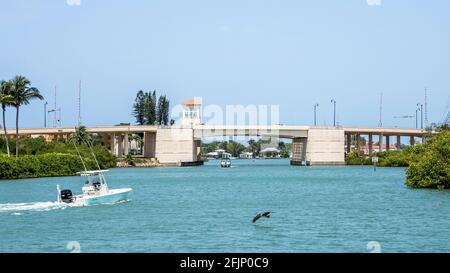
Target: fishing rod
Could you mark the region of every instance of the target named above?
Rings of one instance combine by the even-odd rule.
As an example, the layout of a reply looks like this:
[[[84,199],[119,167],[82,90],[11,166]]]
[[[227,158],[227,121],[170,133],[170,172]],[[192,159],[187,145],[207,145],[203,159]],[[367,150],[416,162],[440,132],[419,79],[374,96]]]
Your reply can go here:
[[[84,141],[88,146],[91,152],[91,154],[92,154],[98,168],[98,170],[101,170],[100,166],[94,152],[93,151],[91,143],[87,140],[84,140]],[[81,137],[80,137],[81,139],[83,138]]]
[[[75,143],[76,142],[72,140],[71,142],[72,142],[74,146],[81,161],[85,170],[86,173],[87,171],[87,170],[84,160],[83,160],[79,151]]]

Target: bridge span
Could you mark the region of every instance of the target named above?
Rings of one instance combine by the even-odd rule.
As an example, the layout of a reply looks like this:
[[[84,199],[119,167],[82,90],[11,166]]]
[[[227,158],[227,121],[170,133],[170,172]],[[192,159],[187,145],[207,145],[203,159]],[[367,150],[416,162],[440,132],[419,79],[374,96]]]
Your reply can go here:
[[[161,163],[172,164],[189,163],[201,161],[200,153],[201,141],[209,137],[236,136],[284,138],[292,140],[292,152],[291,165],[338,165],[345,164],[345,154],[354,149],[360,153],[372,156],[373,152],[394,149],[400,149],[406,136],[408,145],[413,145],[419,141],[423,142],[425,136],[430,133],[421,129],[345,127],[325,127],[282,125],[211,125],[157,126],[120,125],[120,126],[86,127],[88,132],[101,135],[102,142],[111,152],[120,158],[129,154],[132,142],[130,138],[130,134],[139,134],[143,136],[142,151],[143,156],[158,159]],[[70,134],[75,133],[75,128],[25,128],[19,130],[19,137],[36,137],[41,136],[50,141],[57,138],[68,138]],[[9,137],[15,137],[15,130],[10,129],[6,132]]]

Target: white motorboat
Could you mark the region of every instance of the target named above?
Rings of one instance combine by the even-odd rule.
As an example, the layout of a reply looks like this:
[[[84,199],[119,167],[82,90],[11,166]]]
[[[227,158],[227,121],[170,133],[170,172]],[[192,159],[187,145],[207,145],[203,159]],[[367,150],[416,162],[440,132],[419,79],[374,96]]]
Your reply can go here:
[[[226,168],[231,167],[231,160],[229,159],[222,159],[220,165],[222,168]]]
[[[131,188],[113,189],[109,189],[104,175],[108,170],[96,170],[92,171],[87,171],[79,172],[80,176],[86,178],[85,184],[83,185],[82,190],[83,193],[79,195],[74,195],[70,189],[66,189],[60,190],[59,184],[57,187],[57,194],[58,202],[62,203],[71,204],[78,206],[84,206],[98,204],[108,204],[115,203],[121,201],[127,200],[129,194],[132,190]]]

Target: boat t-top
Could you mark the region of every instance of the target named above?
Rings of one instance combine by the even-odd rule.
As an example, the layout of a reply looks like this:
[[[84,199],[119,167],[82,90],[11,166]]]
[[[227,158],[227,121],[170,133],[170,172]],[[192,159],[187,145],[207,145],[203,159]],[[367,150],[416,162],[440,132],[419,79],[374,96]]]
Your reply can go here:
[[[78,174],[86,179],[84,184],[82,188],[82,194],[78,195],[73,195],[72,191],[69,189],[60,190],[59,184],[57,186],[58,198],[58,202],[70,204],[73,204],[77,206],[114,203],[121,201],[126,200],[129,194],[132,190],[131,188],[115,189],[109,189],[104,174],[107,170],[95,170],[91,171],[87,171],[79,172]]]
[[[226,168],[231,167],[231,160],[229,158],[225,158],[221,160],[220,165],[222,168]]]

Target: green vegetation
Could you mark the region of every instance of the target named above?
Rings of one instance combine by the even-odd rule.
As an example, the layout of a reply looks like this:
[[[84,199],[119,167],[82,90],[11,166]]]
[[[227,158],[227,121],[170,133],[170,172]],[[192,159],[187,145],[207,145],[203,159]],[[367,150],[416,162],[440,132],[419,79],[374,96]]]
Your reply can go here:
[[[441,128],[439,133],[427,139],[426,144],[415,152],[413,157],[407,170],[407,174],[406,185],[416,188],[427,188],[450,189],[450,131],[447,126]]]
[[[158,100],[157,113],[156,120],[157,124],[162,125],[169,125],[169,101],[166,97],[165,94],[164,96],[160,96]]]
[[[6,106],[11,104],[14,102],[14,98],[10,95],[8,94],[9,90],[9,82],[2,81],[0,84],[0,102],[2,109],[2,117],[4,133],[4,138],[6,145],[7,151],[7,155],[10,156],[9,142],[8,141],[6,127],[5,115],[6,111]]]
[[[30,86],[31,82],[24,76],[19,75],[8,81],[2,81],[0,90],[3,98],[1,102],[3,111],[3,118],[5,114],[5,106],[13,106],[16,110],[16,157],[20,156],[19,155],[19,136],[18,132],[19,128],[19,110],[22,105],[28,105],[32,99],[38,99],[43,100],[43,97],[38,89]],[[6,128],[5,122],[3,122],[3,127]],[[6,129],[5,131],[5,137],[6,135]],[[9,151],[8,147],[7,150]]]
[[[202,143],[202,154],[205,155],[216,150],[221,149],[229,153],[234,157],[238,157],[242,152],[248,152],[252,153],[254,157],[258,156],[261,150],[261,148],[264,144],[268,144],[272,141],[260,139],[256,141],[252,139],[248,141],[248,146],[244,146],[244,145],[238,142],[232,140],[228,141],[215,141],[208,143]],[[277,148],[280,150],[280,156],[283,158],[288,158],[291,150],[291,144],[287,144],[282,141],[280,141]]]
[[[360,155],[357,150],[353,150],[349,153],[348,153],[345,160],[347,165],[372,165],[372,163],[371,159]]]
[[[20,147],[19,158],[9,157],[3,152],[6,151],[6,143],[2,138],[0,142],[0,179],[12,179],[32,177],[61,176],[74,175],[78,172],[84,170],[83,164],[77,154],[77,149],[85,162],[87,169],[97,169],[93,156],[88,146],[84,142],[74,145],[84,133],[87,140],[88,139],[94,153],[102,169],[107,168],[115,167],[116,163],[116,158],[101,144],[103,141],[99,136],[86,133],[84,129],[78,130],[77,133],[73,134],[69,140],[65,139],[59,139],[48,142],[42,137],[36,138],[20,138],[19,143]],[[13,149],[15,149],[15,142],[11,143]]]
[[[169,101],[165,95],[161,95],[157,101],[156,91],[150,92],[145,92],[141,90],[137,92],[137,93],[134,105],[133,106],[133,115],[136,119],[136,123],[140,125],[170,125],[174,124],[172,120],[169,121]]]
[[[285,143],[282,141],[280,141],[278,145],[278,149],[280,150],[280,156],[283,158],[289,158],[291,150],[292,150],[292,143]]]
[[[137,165],[136,164],[136,163],[134,159],[131,154],[129,154],[125,157],[125,161],[128,165],[133,166]]]
[[[72,154],[52,153],[46,153],[48,154],[32,155],[27,155],[16,158],[17,157],[8,157],[4,155],[0,155],[0,179],[8,179],[31,178],[39,177],[60,176],[66,176],[73,175],[82,170],[83,170],[83,166],[78,156]],[[87,159],[85,163],[90,167],[94,168],[95,164],[92,159]]]
[[[419,145],[414,147],[410,147],[404,150],[389,151],[383,152],[375,152],[374,155],[380,159],[376,166],[387,167],[408,167],[414,150],[418,149]],[[346,162],[347,165],[373,165],[371,157],[362,156],[358,154],[356,150],[352,150],[348,155],[347,153]]]
[[[202,143],[202,154],[206,155],[208,153],[213,152],[218,149],[221,149],[225,151],[235,157],[239,156],[240,153],[244,151],[246,147],[240,143],[232,140],[228,141],[215,141],[208,143]]]
[[[242,144],[238,142],[231,140],[226,144],[226,151],[229,153],[234,157],[238,157],[240,153],[244,151],[245,150],[245,146]]]

